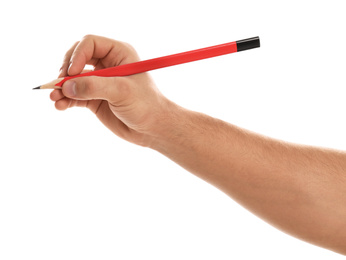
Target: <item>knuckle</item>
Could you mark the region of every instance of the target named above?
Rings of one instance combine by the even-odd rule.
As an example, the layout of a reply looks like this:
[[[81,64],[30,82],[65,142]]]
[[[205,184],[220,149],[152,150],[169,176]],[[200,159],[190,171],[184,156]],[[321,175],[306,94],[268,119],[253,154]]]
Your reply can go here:
[[[131,61],[132,62],[139,60],[139,56],[135,48],[130,44],[126,42],[120,42],[122,46],[123,56],[124,56],[128,57]]]
[[[124,45],[126,49],[130,52],[134,54],[137,54],[137,52],[135,48],[130,44],[125,42]]]
[[[91,34],[86,34],[86,35],[82,37],[84,38],[82,39],[87,40],[95,38],[95,35]]]
[[[127,48],[129,50],[133,50],[134,51],[135,50],[133,46],[129,43],[125,42],[121,42],[125,48]]]

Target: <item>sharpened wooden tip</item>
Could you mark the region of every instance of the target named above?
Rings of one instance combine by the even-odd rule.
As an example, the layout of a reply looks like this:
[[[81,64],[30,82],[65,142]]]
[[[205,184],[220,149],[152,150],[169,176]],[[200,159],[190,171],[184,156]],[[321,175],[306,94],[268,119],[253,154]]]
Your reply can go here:
[[[59,78],[57,79],[52,81],[46,84],[41,85],[38,87],[32,89],[61,89],[61,87],[60,86],[56,86],[57,83],[61,82],[64,78]]]

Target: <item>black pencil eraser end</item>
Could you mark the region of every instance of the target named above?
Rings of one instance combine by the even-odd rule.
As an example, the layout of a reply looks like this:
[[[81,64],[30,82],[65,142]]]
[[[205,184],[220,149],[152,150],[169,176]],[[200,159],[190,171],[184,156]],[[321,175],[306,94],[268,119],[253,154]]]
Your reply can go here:
[[[260,40],[258,36],[256,37],[250,38],[242,40],[236,41],[237,47],[237,52],[246,50],[260,47]]]

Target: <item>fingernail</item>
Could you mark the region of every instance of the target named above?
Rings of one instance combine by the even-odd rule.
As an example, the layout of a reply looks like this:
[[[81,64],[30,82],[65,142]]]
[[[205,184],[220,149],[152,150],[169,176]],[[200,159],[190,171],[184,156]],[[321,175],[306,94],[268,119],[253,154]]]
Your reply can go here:
[[[58,78],[59,76],[60,78],[63,72],[63,65],[59,70]]]
[[[76,96],[76,83],[72,80],[68,80],[70,81],[66,81],[63,85],[63,91],[65,95],[69,97],[73,97]]]
[[[68,73],[73,63],[72,61],[71,61],[68,67],[67,71]]]

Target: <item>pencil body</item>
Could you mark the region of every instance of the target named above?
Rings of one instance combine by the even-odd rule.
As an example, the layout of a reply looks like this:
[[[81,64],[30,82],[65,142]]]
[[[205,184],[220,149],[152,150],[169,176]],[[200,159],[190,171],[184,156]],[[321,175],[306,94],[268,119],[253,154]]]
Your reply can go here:
[[[115,77],[118,76],[127,76],[145,72],[157,69],[176,65],[199,60],[205,59],[250,49],[260,47],[259,36],[247,39],[228,43],[209,47],[185,52],[161,57],[118,66],[76,75],[63,78],[60,78],[49,83],[34,89],[44,89],[61,88],[62,84],[66,81],[73,78],[89,76]]]

